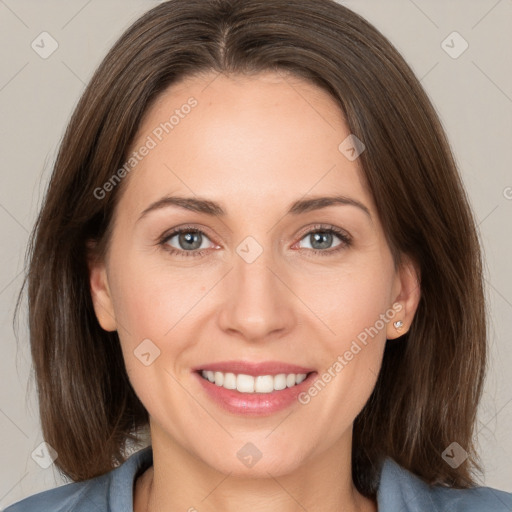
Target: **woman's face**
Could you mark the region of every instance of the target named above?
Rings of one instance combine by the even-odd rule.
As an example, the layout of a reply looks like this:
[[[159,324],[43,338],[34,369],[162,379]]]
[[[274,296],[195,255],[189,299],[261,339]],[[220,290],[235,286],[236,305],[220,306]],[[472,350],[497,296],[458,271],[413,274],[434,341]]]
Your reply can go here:
[[[135,391],[150,414],[153,443],[185,451],[211,467],[231,474],[276,475],[288,473],[323,453],[350,456],[352,424],[374,389],[387,337],[394,338],[407,330],[417,305],[418,293],[412,265],[396,269],[371,196],[362,177],[357,156],[362,147],[354,144],[337,104],[326,92],[296,77],[267,73],[249,77],[210,74],[191,78],[169,88],[149,110],[134,142],[136,164],[127,176],[117,209],[110,249],[106,261],[91,268],[91,287],[96,313],[103,329],[118,330],[128,374]],[[216,383],[205,380],[197,370],[212,370]],[[405,323],[401,332],[392,325],[398,319]],[[339,197],[340,201],[318,200],[324,197]],[[249,364],[271,362],[266,368]]]

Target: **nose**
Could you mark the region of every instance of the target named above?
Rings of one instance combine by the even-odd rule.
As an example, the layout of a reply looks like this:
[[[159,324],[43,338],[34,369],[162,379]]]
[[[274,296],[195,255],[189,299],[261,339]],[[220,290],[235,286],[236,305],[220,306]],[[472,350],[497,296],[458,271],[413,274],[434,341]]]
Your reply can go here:
[[[296,320],[295,306],[297,308],[297,300],[290,289],[285,284],[287,280],[284,272],[279,270],[275,264],[269,250],[264,250],[256,260],[250,263],[235,254],[234,259],[234,267],[226,277],[223,291],[225,298],[221,306],[218,316],[220,328],[227,333],[252,342],[281,337],[292,330]]]

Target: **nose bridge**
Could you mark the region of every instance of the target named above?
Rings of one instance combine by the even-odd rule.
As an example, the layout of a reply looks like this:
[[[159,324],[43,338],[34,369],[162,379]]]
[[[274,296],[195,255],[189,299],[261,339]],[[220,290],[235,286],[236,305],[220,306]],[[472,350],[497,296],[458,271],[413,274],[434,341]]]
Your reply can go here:
[[[272,249],[269,245],[265,246],[252,237],[247,237],[237,247],[233,262],[233,270],[229,273],[227,285],[227,296],[220,315],[222,328],[226,330],[235,330],[241,333],[246,339],[260,339],[275,331],[282,331],[288,329],[293,318],[290,300],[284,296],[288,292],[285,287],[276,276],[276,266]]]

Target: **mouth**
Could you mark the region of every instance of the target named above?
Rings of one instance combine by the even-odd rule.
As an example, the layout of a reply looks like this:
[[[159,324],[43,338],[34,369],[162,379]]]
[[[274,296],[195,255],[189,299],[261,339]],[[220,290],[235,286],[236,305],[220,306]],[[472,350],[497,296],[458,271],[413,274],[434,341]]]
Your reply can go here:
[[[294,387],[298,385],[308,378],[314,372],[302,373],[286,373],[259,375],[251,375],[240,373],[225,372],[208,370],[200,370],[196,372],[204,379],[218,386],[228,390],[235,390],[241,393],[270,393]]]
[[[215,403],[228,412],[239,415],[263,416],[272,414],[290,406],[297,400],[297,396],[311,385],[318,372],[313,369],[280,362],[251,363],[243,361],[232,361],[203,365],[193,370],[207,396]]]

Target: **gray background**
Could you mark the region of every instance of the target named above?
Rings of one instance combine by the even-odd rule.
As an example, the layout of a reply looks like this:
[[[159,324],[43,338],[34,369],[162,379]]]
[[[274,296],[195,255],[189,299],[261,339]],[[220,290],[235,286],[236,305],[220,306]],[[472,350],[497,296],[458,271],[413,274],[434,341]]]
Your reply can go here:
[[[0,199],[0,282],[1,342],[0,429],[1,433],[0,509],[25,496],[60,484],[64,481],[53,465],[45,469],[36,463],[41,437],[33,382],[30,377],[30,364],[24,303],[18,344],[13,333],[12,320],[15,300],[22,281],[24,251],[65,125],[87,81],[107,50],[130,23],[159,2],[138,0],[0,0],[0,106],[1,176]],[[352,0],[343,3],[368,19],[394,43],[418,76],[434,104],[447,131],[477,218],[486,258],[486,281],[490,318],[490,368],[478,421],[478,439],[485,468],[482,484],[512,492],[512,394],[510,374],[512,363],[512,273],[509,268],[512,250],[510,223],[512,208],[511,140],[512,130],[512,76],[509,58],[512,46],[512,0],[460,0],[456,1],[396,0]],[[45,30],[58,42],[58,49],[44,60],[31,46]],[[464,42],[458,36],[446,37],[456,30],[470,46],[457,58],[451,57],[462,50]],[[48,37],[45,41],[45,52],[51,47]]]

